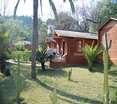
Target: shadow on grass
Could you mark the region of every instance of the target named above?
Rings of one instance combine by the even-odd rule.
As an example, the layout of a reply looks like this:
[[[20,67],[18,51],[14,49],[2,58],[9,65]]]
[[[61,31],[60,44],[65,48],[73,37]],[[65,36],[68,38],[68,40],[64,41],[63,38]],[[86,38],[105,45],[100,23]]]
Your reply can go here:
[[[103,73],[103,65],[101,64],[94,64],[92,72],[98,72]]]
[[[77,96],[73,94],[66,92],[62,90],[57,89],[57,93],[62,96],[66,97],[78,102],[78,101],[82,101],[92,104],[103,104],[99,101],[98,101],[91,99],[80,96]],[[53,90],[53,86],[52,88],[51,86],[44,83],[37,79],[36,82],[43,87],[47,89],[52,91]],[[77,104],[76,102],[75,104]],[[64,100],[65,100],[65,99],[64,98]]]
[[[59,69],[46,69],[46,71],[42,71],[40,68],[38,71],[39,77],[41,75],[53,77],[55,76],[56,77],[63,77],[67,76],[67,72],[65,70]]]
[[[95,73],[93,72],[98,72],[103,73],[103,65],[101,64],[94,64],[92,68],[92,71],[89,72]],[[71,68],[69,67],[73,68],[72,67],[80,68],[88,70],[88,65],[84,64],[85,65],[71,65],[73,66],[69,65],[64,68],[68,68],[66,67]]]
[[[0,104],[13,104],[12,100],[15,99],[16,94],[15,89],[15,85],[14,81],[11,77],[7,77],[9,78],[6,78],[0,82],[1,87],[0,85],[1,95],[2,97],[0,99]],[[2,103],[2,101],[3,101],[3,102]]]
[[[72,80],[68,80],[74,83],[79,83],[79,81],[77,81],[70,79]]]
[[[117,76],[117,69],[115,70],[111,70],[110,69],[109,74],[113,76]]]
[[[71,104],[79,104],[79,102],[72,101],[69,99],[68,99],[58,96],[59,99],[67,102]]]
[[[10,77],[6,77],[4,80],[0,81],[0,104],[15,104],[16,92],[16,86],[14,78],[11,76]],[[25,82],[25,78],[21,76],[22,77],[20,77],[22,82],[22,86],[20,87],[21,89],[21,91],[28,89],[28,85],[26,81]]]

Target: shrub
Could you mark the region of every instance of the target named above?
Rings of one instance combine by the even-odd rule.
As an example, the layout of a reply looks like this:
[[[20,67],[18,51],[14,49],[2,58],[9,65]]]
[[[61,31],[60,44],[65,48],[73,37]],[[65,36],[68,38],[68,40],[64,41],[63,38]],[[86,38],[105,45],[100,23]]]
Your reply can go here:
[[[8,37],[9,37],[8,34],[9,36],[8,29],[4,23],[4,21],[1,22],[0,20],[0,71],[6,75],[10,75],[7,73],[6,72],[6,64],[7,66],[6,61],[8,58],[8,52],[9,54],[8,47],[9,42]],[[10,73],[10,72],[9,71],[9,73]]]
[[[29,61],[31,56],[31,52],[26,50],[27,51],[13,51],[12,54],[12,58],[15,60],[17,60],[18,55],[20,59],[20,62],[28,62]]]
[[[84,46],[82,49],[83,52],[86,59],[88,63],[88,67],[89,71],[92,71],[92,67],[98,55],[102,52],[98,46],[99,45],[94,45],[92,44],[91,46],[89,45]]]
[[[42,70],[45,71],[45,62],[47,61],[46,48],[43,48],[41,47],[37,50],[36,55],[36,60],[41,63]]]
[[[21,76],[20,69],[20,61],[18,57],[17,63],[18,61],[17,66],[17,68],[15,73],[14,74],[14,78],[16,89],[16,103],[19,104],[23,104],[21,102],[24,100],[20,97],[22,96],[20,96],[24,86],[23,77]]]

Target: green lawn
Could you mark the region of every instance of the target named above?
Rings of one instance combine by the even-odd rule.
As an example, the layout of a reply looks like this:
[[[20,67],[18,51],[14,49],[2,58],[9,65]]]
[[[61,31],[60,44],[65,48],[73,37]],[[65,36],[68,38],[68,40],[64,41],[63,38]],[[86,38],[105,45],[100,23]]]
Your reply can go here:
[[[26,100],[24,101],[28,104],[52,104],[50,99],[50,95],[53,90],[53,89],[56,85],[57,90],[58,98],[60,104],[101,104],[101,103],[103,96],[103,73],[101,72],[90,72],[84,67],[73,67],[72,78],[71,82],[67,80],[67,74],[70,69],[70,66],[69,68],[57,69],[51,70],[53,69],[48,69],[47,71],[43,72],[39,70],[38,72],[38,76],[36,81],[31,80],[30,75],[30,71],[31,71],[29,66],[22,66],[21,68],[22,78],[22,82],[26,83],[25,84],[23,87],[23,92],[22,90],[21,96]],[[0,96],[0,104],[16,104],[12,102],[15,97],[15,86],[13,78],[13,74],[11,77],[5,78],[5,79],[1,81],[0,92],[3,96]],[[112,96],[115,91],[115,90],[112,89],[117,89],[117,67],[112,67],[112,69],[110,72],[109,82],[110,86],[110,95]],[[114,99],[116,98],[112,97],[110,98]],[[13,69],[12,73],[14,71]],[[1,101],[3,100],[4,102]]]

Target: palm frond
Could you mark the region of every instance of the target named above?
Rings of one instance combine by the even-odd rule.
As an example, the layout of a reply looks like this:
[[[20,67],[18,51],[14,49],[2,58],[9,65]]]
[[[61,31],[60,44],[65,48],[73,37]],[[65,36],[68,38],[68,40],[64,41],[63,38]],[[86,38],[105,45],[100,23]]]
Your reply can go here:
[[[75,13],[75,9],[74,5],[73,0],[69,0],[70,5],[71,7],[72,13]],[[67,0],[63,0],[65,1]]]
[[[93,64],[97,57],[102,51],[100,49],[98,45],[94,45],[92,44],[91,46],[89,45],[84,46],[82,49],[82,50],[87,61],[89,65],[93,65]]]
[[[16,16],[16,15],[19,3],[20,3],[20,0],[17,0],[16,4],[14,8],[14,12],[13,17],[15,20]]]
[[[42,0],[40,0],[40,3],[41,13],[43,16],[43,10],[42,7],[43,9],[43,4]]]
[[[55,16],[56,20],[58,20],[58,15],[54,2],[51,0],[49,0],[50,5],[52,9]]]

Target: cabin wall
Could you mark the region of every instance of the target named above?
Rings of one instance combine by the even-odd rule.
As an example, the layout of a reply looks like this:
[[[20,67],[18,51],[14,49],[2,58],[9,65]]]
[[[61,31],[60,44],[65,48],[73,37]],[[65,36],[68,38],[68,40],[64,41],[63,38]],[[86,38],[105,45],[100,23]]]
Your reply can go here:
[[[109,50],[109,52],[110,60],[111,60],[113,64],[117,64],[117,23],[113,28],[108,31],[109,39],[112,40],[111,47]]]
[[[67,44],[67,51],[66,60],[65,64],[67,65],[71,65],[86,64],[87,63],[83,53],[82,52],[82,47],[83,47],[87,44],[92,45],[92,43],[96,44],[97,42],[97,40],[84,39],[78,38],[69,38],[65,39],[65,40]]]
[[[89,39],[76,38],[62,37],[57,37],[57,36],[53,38],[56,40],[56,44],[60,45],[59,46],[59,53],[63,55],[64,56],[64,60],[51,61],[50,63],[50,67],[59,67],[69,65],[73,65],[86,64],[87,62],[85,58],[83,53],[82,52],[82,46],[83,48],[86,44],[93,45],[91,44],[96,44],[97,42],[97,40]],[[61,51],[61,47],[63,48]]]
[[[99,42],[101,47],[103,43],[103,39],[104,33],[106,33],[107,31],[108,37],[108,41],[111,40],[112,40],[111,48],[109,50],[109,54],[110,60],[113,64],[117,64],[117,24],[110,28],[110,26],[108,26],[109,24],[108,25],[104,27],[100,32],[99,30]]]

